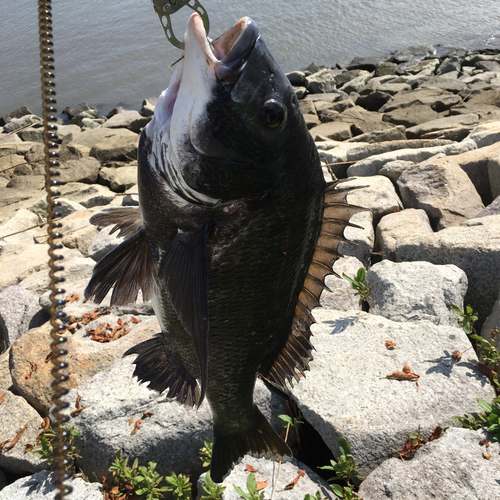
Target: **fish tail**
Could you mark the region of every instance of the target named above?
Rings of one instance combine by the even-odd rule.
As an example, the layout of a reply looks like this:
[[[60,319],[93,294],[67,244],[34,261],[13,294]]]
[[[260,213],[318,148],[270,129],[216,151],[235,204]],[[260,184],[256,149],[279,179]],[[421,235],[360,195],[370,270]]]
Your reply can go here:
[[[258,408],[254,406],[254,423],[251,427],[240,433],[225,434],[220,431],[215,423],[214,430],[214,438],[210,473],[213,480],[218,483],[222,482],[229,474],[233,466],[245,455],[249,454],[256,457],[264,457],[273,460],[277,458],[281,460],[290,460],[292,456],[292,452],[284,440],[281,439]]]

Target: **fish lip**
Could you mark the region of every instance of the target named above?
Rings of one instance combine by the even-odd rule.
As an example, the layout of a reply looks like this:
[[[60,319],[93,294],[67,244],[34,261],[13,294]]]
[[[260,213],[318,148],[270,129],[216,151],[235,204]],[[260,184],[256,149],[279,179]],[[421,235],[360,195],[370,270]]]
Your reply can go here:
[[[216,80],[221,83],[236,83],[242,72],[260,34],[257,24],[250,17],[244,17],[238,21],[235,25],[218,38],[213,40],[207,37],[201,16],[197,13],[193,13],[188,22],[188,29],[193,35],[207,56],[213,69]]]

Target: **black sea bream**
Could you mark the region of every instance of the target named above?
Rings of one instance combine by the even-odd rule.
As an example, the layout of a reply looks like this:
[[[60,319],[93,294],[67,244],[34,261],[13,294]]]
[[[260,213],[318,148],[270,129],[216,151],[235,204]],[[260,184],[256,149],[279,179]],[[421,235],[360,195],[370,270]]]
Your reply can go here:
[[[113,286],[112,304],[135,302],[140,288],[145,299],[152,298],[162,332],[125,353],[137,354],[135,374],[152,388],[188,405],[200,405],[205,395],[213,412],[214,438],[211,471],[213,481],[220,482],[244,453],[273,458],[291,456],[290,450],[253,403],[254,382],[259,374],[281,388],[308,368],[311,359],[310,328],[326,274],[330,272],[343,231],[355,209],[346,205],[344,192],[333,184],[326,186],[315,144],[305,125],[294,90],[269,51],[251,18],[243,18],[217,41],[207,38],[200,15],[193,13],[186,28],[184,56],[156,106],[154,117],[142,133],[138,154],[139,209],[126,207],[107,210],[93,217],[91,222],[101,227],[112,225],[128,238],[96,265],[85,294],[100,303]]]

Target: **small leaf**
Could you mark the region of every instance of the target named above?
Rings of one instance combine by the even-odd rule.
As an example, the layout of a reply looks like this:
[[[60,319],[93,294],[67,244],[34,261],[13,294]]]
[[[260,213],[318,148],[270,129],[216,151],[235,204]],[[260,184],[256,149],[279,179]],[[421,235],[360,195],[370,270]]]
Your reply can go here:
[[[252,465],[247,464],[246,467],[247,471],[251,473],[259,472],[257,471],[260,469],[256,469],[251,466]]]
[[[386,340],[385,343],[385,347],[388,349],[392,349],[396,347],[396,343],[395,342],[390,340]]]

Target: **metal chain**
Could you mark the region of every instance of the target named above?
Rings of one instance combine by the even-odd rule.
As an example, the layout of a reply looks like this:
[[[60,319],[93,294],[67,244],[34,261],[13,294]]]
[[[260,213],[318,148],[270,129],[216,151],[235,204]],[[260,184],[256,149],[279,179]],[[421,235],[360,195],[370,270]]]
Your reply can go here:
[[[58,284],[65,280],[55,274],[64,269],[62,265],[56,265],[56,261],[62,260],[63,256],[55,252],[62,249],[62,243],[55,243],[58,239],[62,238],[62,234],[56,231],[62,224],[55,221],[61,214],[54,209],[61,204],[55,200],[61,193],[54,188],[60,183],[54,178],[58,176],[59,172],[51,169],[59,166],[57,148],[57,127],[54,123],[58,119],[54,116],[55,110],[54,57],[52,34],[51,0],[38,0],[40,53],[44,134],[44,146],[46,187],[47,195],[49,260],[50,294],[51,305],[50,310],[51,317],[50,321],[52,342],[50,346],[53,354],[51,361],[53,365],[52,373],[54,380],[52,384],[54,409],[53,414],[56,420],[54,431],[56,435],[52,442],[54,453],[54,460],[56,477],[55,486],[59,491],[54,500],[63,500],[64,496],[71,491],[71,487],[66,487],[63,481],[71,475],[66,474],[66,467],[72,461],[66,458],[67,446],[63,445],[67,433],[62,425],[70,418],[60,412],[69,405],[61,400],[62,396],[69,391],[61,385],[69,379],[63,372],[69,367],[62,359],[68,353],[64,347],[67,338],[61,335],[65,330],[64,320],[66,315],[62,310],[65,300],[57,299],[57,295],[64,294],[65,290],[58,288]]]

